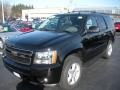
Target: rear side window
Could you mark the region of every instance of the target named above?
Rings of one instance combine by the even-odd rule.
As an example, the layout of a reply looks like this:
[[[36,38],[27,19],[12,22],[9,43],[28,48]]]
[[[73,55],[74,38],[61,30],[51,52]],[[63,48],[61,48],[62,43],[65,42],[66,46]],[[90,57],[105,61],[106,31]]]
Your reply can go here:
[[[108,28],[114,28],[113,20],[109,17],[111,16],[103,16],[106,18],[104,18],[106,22]]]
[[[97,18],[98,24],[100,29],[106,29],[107,28],[104,18],[101,16],[97,16]]]

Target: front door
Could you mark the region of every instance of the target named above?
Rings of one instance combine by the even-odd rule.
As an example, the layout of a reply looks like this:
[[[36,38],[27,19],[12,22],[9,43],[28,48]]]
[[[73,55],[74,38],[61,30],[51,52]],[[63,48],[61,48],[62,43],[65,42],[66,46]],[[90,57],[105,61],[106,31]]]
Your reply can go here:
[[[100,45],[100,39],[101,37],[99,35],[100,32],[99,29],[98,25],[98,24],[95,17],[91,16],[89,18],[88,16],[85,26],[86,31],[85,29],[86,32],[83,37],[83,41],[82,41],[84,49],[85,49],[86,54],[86,58],[90,58],[96,55],[101,52]],[[98,27],[98,28],[95,28],[98,29],[98,31],[96,29],[95,32],[92,30],[93,31],[88,31],[90,30],[90,27]]]

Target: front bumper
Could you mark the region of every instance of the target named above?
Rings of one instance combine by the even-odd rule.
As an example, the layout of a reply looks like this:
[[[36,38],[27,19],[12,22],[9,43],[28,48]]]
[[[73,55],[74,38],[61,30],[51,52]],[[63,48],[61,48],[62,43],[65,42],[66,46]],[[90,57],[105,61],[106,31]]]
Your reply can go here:
[[[3,57],[3,62],[6,68],[13,73],[14,72],[18,73],[18,75],[19,73],[22,79],[23,76],[29,78],[30,80],[31,81],[36,82],[42,84],[54,84],[59,82],[61,76],[62,66],[60,64],[50,65],[25,65],[14,62],[14,61],[7,57]],[[46,79],[48,80],[45,80]]]

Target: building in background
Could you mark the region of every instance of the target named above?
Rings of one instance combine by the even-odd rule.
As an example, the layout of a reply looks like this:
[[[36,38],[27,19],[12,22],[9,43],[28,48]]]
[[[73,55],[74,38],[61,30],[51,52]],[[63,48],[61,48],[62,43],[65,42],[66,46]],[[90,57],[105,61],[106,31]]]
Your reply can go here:
[[[110,15],[117,20],[119,20],[120,18],[120,8],[114,7],[82,7],[78,8],[71,8],[70,10],[66,8],[44,8],[36,9],[22,10],[22,19],[25,20],[27,19],[24,17],[28,16],[28,20],[32,20],[32,18],[41,18],[39,19],[44,20],[53,15],[61,13],[67,13],[69,11],[94,11],[102,13],[105,13]]]
[[[28,16],[28,20],[30,20],[30,21],[34,18],[41,18],[39,19],[44,20],[49,17],[53,15],[61,13],[65,13],[69,11],[68,10],[67,8],[42,8],[38,9],[32,9],[26,10],[22,10],[22,20],[26,20],[26,16]]]

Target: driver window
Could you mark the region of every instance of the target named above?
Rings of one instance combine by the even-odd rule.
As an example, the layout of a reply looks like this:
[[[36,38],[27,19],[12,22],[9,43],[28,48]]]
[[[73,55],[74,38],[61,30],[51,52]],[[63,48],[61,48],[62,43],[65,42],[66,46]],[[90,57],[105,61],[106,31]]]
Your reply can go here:
[[[76,26],[80,26],[77,24],[80,23],[76,20],[78,20],[78,16],[65,16],[61,18],[59,24],[59,29],[62,31],[70,32],[73,33],[78,31],[78,27]]]
[[[62,30],[63,30],[68,27],[72,25],[72,23],[69,18],[69,16],[67,16],[60,19],[59,27],[61,31]]]
[[[90,27],[92,26],[92,21],[90,17],[87,21],[86,25],[87,31],[89,28]]]
[[[88,31],[90,27],[93,26],[97,26],[97,23],[95,17],[92,17],[88,18],[88,19],[86,23],[86,28]]]

